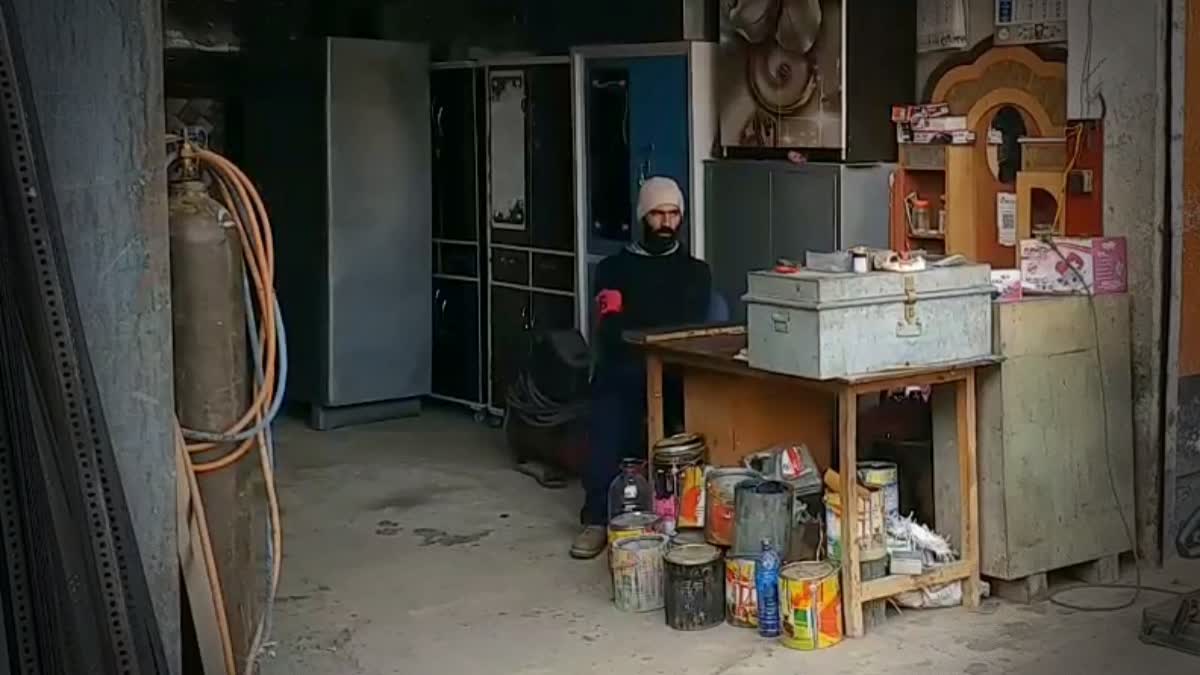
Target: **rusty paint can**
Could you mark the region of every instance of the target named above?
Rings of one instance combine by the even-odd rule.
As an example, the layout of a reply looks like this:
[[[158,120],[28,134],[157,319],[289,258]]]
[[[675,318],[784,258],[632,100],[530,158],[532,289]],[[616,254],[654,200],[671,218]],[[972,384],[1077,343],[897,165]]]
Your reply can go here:
[[[721,549],[707,544],[693,544],[672,548],[664,557],[665,580],[664,585],[665,615],[667,625],[676,630],[693,631],[715,627],[723,622],[725,609],[724,583],[725,579]]]
[[[622,539],[613,544],[611,552],[611,563],[615,604],[618,609],[629,612],[646,612],[662,609],[664,605],[663,584],[663,557],[667,549],[668,537],[664,535],[651,535]]]
[[[783,645],[797,650],[815,650],[832,646],[841,641],[843,636],[842,605],[840,590],[839,568],[829,561],[819,562],[802,562],[786,565],[780,571],[779,585],[780,593],[779,599],[782,628],[780,640]]]
[[[726,603],[726,621],[732,626],[748,628],[756,628],[758,624],[757,594],[755,576],[757,558],[752,556],[726,557],[725,597]]]
[[[610,520],[608,527],[608,544],[610,548],[616,543],[624,539],[649,535],[659,534],[661,519],[654,514],[635,512],[618,515]]]
[[[859,481],[870,488],[882,490],[884,502],[884,514],[886,518],[898,518],[900,514],[900,497],[898,479],[898,465],[892,461],[861,461],[857,463],[857,476]]]
[[[737,485],[746,480],[759,479],[761,475],[751,470],[739,468],[712,469],[707,475],[706,485],[705,530],[706,540],[712,544],[725,547],[731,546],[734,542],[735,520],[735,493]]]

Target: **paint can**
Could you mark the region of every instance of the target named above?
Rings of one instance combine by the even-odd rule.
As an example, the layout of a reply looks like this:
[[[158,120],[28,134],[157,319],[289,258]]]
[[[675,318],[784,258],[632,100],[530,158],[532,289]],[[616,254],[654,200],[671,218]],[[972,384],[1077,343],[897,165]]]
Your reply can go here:
[[[886,528],[884,514],[882,491],[859,487],[857,491],[859,495],[857,519],[855,534],[863,559],[876,559],[886,554]],[[841,497],[839,493],[828,491],[824,494],[827,556],[831,560],[842,561],[841,520],[842,508]]]
[[[761,552],[763,540],[769,541],[781,556],[788,553],[793,522],[793,489],[783,481],[751,479],[742,482],[735,487],[735,512],[734,541],[731,553],[735,556],[753,556]]]
[[[620,540],[614,544],[611,553],[611,565],[614,593],[614,603],[619,610],[630,612],[646,612],[662,609],[664,605],[663,586],[663,557],[667,549],[668,536],[656,535],[632,537]]]
[[[706,481],[706,509],[705,528],[706,540],[711,544],[727,547],[732,545],[734,541],[736,486],[745,480],[760,479],[760,474],[751,470],[739,468],[724,468],[709,471]]]
[[[757,594],[755,574],[757,558],[752,556],[726,557],[725,597],[726,607],[726,621],[732,626],[748,628],[756,628],[758,624]]]
[[[704,461],[707,449],[703,437],[697,434],[684,433],[666,438],[655,444],[653,450],[653,473],[655,513],[662,518],[664,532],[672,534],[676,527],[702,527]],[[697,521],[697,513],[701,514]]]
[[[617,542],[624,539],[660,533],[660,518],[653,514],[636,512],[622,514],[611,519],[608,526],[608,543],[610,548]]]
[[[782,628],[780,640],[783,645],[797,650],[815,650],[835,645],[843,639],[842,607],[838,567],[828,561],[820,562],[802,562],[786,565],[780,571],[780,608]]]
[[[665,578],[664,587],[666,624],[674,629],[684,631],[701,630],[717,626],[724,621],[725,601],[724,586],[725,576],[720,548],[707,544],[696,544],[677,547],[669,551],[664,558]]]
[[[900,514],[900,499],[898,477],[898,466],[895,462],[881,461],[860,461],[857,465],[857,475],[860,482],[869,487],[881,490],[883,493],[885,518],[898,518]]]

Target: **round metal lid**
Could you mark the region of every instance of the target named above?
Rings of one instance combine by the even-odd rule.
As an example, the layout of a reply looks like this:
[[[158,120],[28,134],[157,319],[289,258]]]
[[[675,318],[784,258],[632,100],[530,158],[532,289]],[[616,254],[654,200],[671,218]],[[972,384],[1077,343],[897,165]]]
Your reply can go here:
[[[618,541],[613,544],[615,548],[622,550],[652,550],[666,548],[669,538],[665,535],[644,535],[623,539]]]
[[[673,547],[677,547],[686,545],[701,544],[705,544],[704,533],[702,529],[681,529],[673,536],[671,542]]]
[[[653,455],[656,462],[663,461],[669,462],[684,459],[693,459],[702,455],[706,449],[705,441],[702,435],[694,433],[682,433],[662,439],[654,444]]]
[[[780,577],[796,581],[800,581],[820,579],[830,576],[837,572],[837,567],[829,561],[808,561],[791,563],[784,566],[780,569]]]
[[[721,558],[721,549],[708,544],[686,544],[672,549],[666,554],[665,559],[673,564],[691,566],[707,564]]]
[[[623,513],[610,519],[609,529],[618,530],[624,530],[641,529],[655,524],[660,520],[659,516],[653,514],[640,512]]]

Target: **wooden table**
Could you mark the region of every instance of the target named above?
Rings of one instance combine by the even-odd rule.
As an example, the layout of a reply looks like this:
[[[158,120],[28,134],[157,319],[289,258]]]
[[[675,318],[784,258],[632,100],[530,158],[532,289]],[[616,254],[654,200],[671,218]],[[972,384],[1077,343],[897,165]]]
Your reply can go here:
[[[851,495],[856,486],[857,442],[857,408],[859,395],[926,385],[934,386],[934,466],[938,525],[961,552],[960,560],[919,576],[893,576],[862,582],[859,546],[843,545],[842,588],[846,635],[857,638],[864,633],[862,604],[929,586],[962,580],[965,606],[978,607],[980,587],[976,434],[975,369],[996,362],[993,358],[872,374],[861,377],[819,380],[790,376],[754,369],[734,356],[747,344],[744,326],[726,327],[628,335],[626,339],[642,349],[646,358],[648,409],[648,439],[650,447],[664,435],[662,382],[664,365],[679,370],[684,378],[686,398],[689,378],[717,374],[778,392],[793,391],[795,400],[836,402],[836,434],[841,481],[840,494]],[[857,499],[842,499],[842,542],[856,542]],[[711,423],[711,420],[695,420],[685,411],[689,431],[696,431],[696,423]],[[814,460],[823,467],[830,467],[829,458],[814,452]],[[775,419],[775,424],[788,425],[792,419]],[[958,526],[951,531],[949,524],[956,521]]]

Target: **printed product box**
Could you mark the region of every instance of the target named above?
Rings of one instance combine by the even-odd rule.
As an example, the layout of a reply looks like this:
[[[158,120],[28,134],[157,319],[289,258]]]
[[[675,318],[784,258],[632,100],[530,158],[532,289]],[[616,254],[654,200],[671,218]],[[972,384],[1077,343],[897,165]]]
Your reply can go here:
[[[1125,237],[1064,238],[1057,237],[1051,239],[1055,246],[1038,239],[1021,240],[1019,250],[1023,292],[1030,294],[1086,294],[1089,290],[1094,294],[1114,294],[1127,292],[1127,251]]]

